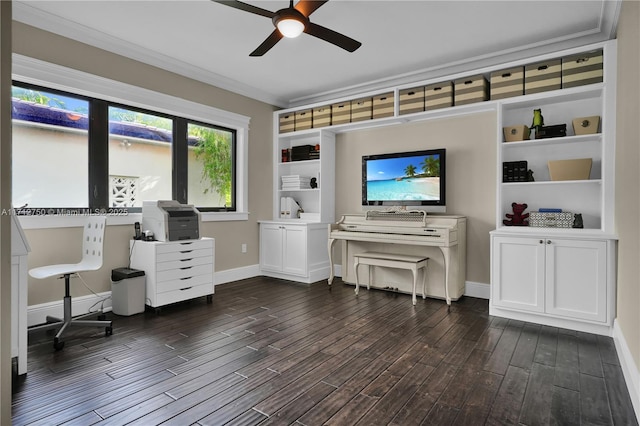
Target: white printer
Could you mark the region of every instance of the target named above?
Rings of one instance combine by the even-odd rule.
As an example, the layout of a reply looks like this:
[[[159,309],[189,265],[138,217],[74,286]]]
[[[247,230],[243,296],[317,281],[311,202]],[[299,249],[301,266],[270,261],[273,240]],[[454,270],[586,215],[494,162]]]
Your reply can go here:
[[[142,214],[142,230],[152,232],[156,240],[161,241],[170,241],[199,239],[200,213],[193,205],[181,204],[177,201],[173,200],[158,200],[154,201],[143,201]]]

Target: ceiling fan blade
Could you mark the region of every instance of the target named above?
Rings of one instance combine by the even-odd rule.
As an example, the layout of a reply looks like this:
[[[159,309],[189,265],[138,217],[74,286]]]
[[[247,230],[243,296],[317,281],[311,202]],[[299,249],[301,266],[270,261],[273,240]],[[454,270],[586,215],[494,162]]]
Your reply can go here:
[[[271,18],[276,14],[271,11],[245,3],[240,1],[230,0],[211,0],[214,2],[229,6],[234,8],[266,17]]]
[[[301,0],[293,7],[307,17],[324,4],[329,0],[320,1],[314,0]]]
[[[261,45],[252,52],[249,56],[262,56],[268,51],[283,37],[281,33],[276,29],[270,35]]]
[[[351,38],[339,33],[322,26],[310,22],[305,26],[304,32],[333,44],[350,52],[353,52],[361,46],[361,43]]]

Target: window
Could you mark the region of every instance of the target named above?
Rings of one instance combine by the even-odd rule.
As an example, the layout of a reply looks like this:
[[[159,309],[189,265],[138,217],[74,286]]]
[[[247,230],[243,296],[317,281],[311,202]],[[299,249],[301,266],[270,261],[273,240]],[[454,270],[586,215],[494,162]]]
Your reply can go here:
[[[172,180],[173,120],[168,118],[140,111],[113,106],[109,106],[108,110],[109,124],[109,175],[126,176],[137,176],[137,196],[133,204],[125,207],[142,207],[142,200],[165,200],[172,199]],[[109,191],[109,207],[115,207],[115,200],[112,186]]]
[[[17,207],[37,208],[46,213],[82,209],[96,210],[117,207],[139,212],[143,200],[172,199],[193,204],[204,212],[238,212],[237,200],[241,200],[240,207],[246,211],[246,176],[236,176],[239,171],[246,175],[246,148],[239,168],[237,162],[237,129],[192,120],[188,117],[202,119],[199,115],[193,115],[193,103],[184,104],[190,108],[185,117],[140,108],[14,81],[13,92],[13,204]],[[246,138],[246,127],[242,134]]]
[[[12,165],[13,171],[12,190],[14,207],[26,206],[30,208],[75,208],[88,207],[88,188],[89,122],[88,118],[89,104],[87,100],[60,93],[13,86],[12,90],[13,140]]]
[[[234,185],[234,132],[227,130],[188,122],[187,132],[188,136],[188,203],[207,208],[231,208],[235,206],[233,189]]]

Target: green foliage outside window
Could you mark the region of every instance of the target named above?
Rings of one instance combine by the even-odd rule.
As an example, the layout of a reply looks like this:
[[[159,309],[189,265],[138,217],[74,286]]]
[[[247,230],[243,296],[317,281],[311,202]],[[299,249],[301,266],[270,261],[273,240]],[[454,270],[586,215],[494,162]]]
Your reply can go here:
[[[190,136],[195,136],[199,141],[194,149],[195,157],[203,163],[202,182],[209,182],[204,190],[205,194],[213,190],[225,199],[225,206],[232,206],[232,166],[233,166],[231,133],[201,126],[191,125],[190,123],[188,132]]]

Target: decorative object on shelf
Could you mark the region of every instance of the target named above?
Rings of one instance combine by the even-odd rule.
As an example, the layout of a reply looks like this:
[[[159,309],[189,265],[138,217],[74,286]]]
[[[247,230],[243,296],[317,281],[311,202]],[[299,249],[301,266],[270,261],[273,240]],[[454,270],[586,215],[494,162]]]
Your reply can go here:
[[[566,124],[557,124],[559,125],[543,126],[536,130],[535,138],[538,139],[565,137],[566,135]]]
[[[291,148],[291,161],[302,161],[311,159],[312,152],[315,152],[315,145],[298,145],[300,146],[295,146]]]
[[[508,126],[503,128],[504,137],[506,142],[513,142],[518,141],[529,140],[530,136],[530,129],[525,125],[518,125],[516,126]]]
[[[584,228],[582,214],[578,213],[577,212],[574,216],[573,228],[577,228],[581,229]]]
[[[544,119],[541,112],[541,109],[534,109],[533,113],[533,117],[532,121],[531,130],[535,131],[535,138],[538,138],[538,133],[544,124]]]
[[[574,221],[574,214],[569,212],[550,212],[548,211],[544,212],[539,210],[538,212],[530,212],[530,227],[562,228],[572,228]],[[545,209],[548,210],[554,210],[554,209]],[[555,209],[558,210],[562,209]]]
[[[284,163],[289,162],[290,160],[290,150],[288,149],[282,149],[281,152],[281,162]]]
[[[530,168],[527,172],[527,181],[530,182],[534,182],[535,180],[533,175],[534,173]]]
[[[513,202],[512,205],[513,214],[506,213],[507,219],[503,220],[503,224],[506,226],[529,226],[529,213],[523,213],[528,206],[525,202],[521,204]]]
[[[528,169],[528,165],[527,161],[512,161],[508,162],[503,162],[503,182],[509,183],[510,182],[525,182],[529,181]]]
[[[312,189],[314,189],[318,187],[317,178],[313,177],[312,177],[309,184]]]
[[[548,165],[550,177],[552,181],[577,180],[589,180],[592,163],[592,158],[580,158],[582,159],[558,160],[549,160]]]
[[[599,116],[592,116],[588,117],[581,117],[573,119],[572,122],[575,135],[581,135],[594,134],[598,133],[600,118]]]

